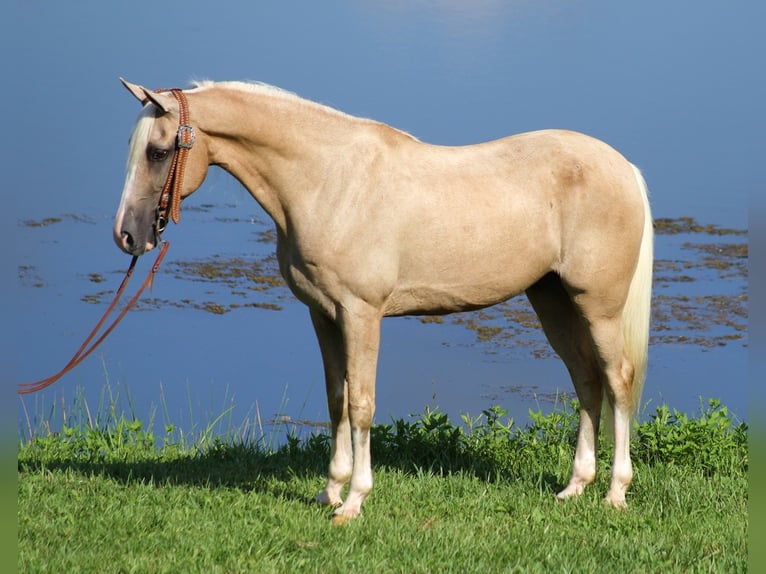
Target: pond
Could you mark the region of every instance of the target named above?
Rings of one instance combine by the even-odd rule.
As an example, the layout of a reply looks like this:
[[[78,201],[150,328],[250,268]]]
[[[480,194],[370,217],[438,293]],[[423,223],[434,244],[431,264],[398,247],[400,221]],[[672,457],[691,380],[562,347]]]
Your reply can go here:
[[[732,10],[721,13],[714,3],[617,5],[606,2],[477,2],[470,6],[447,1],[304,5],[235,3],[223,13],[209,12],[206,3],[185,2],[175,29],[160,23],[163,8],[152,14],[94,3],[41,8],[17,3],[11,9],[19,25],[9,35],[23,61],[15,76],[25,88],[8,120],[6,187],[13,192],[12,208],[3,214],[12,233],[5,316],[11,382],[28,381],[52,374],[66,362],[105,308],[129,261],[111,241],[111,225],[122,187],[127,141],[138,107],[115,79],[120,75],[154,88],[185,84],[191,78],[264,80],[351,113],[382,120],[430,142],[462,145],[547,126],[576,129],[606,140],[642,168],[651,190],[657,237],[651,355],[644,402],[649,413],[661,402],[687,412],[697,411],[699,396],[720,398],[743,420],[747,410],[747,195],[756,189],[757,135],[745,128],[755,113],[755,55],[747,49],[749,18]],[[93,356],[50,389],[17,402],[18,428],[27,431],[27,415],[48,413],[82,396],[93,411],[112,394],[141,419],[203,428],[230,407],[232,425],[265,423],[277,417],[321,423],[327,419],[320,358],[306,310],[292,298],[276,272],[272,223],[233,178],[214,168],[200,191],[184,204],[182,224],[165,232],[172,245],[153,289]],[[384,320],[377,392],[379,423],[436,405],[454,418],[500,404],[522,423],[529,408],[548,410],[573,392],[562,363],[551,353],[523,296],[493,309],[438,318],[402,318]],[[137,42],[136,37],[159,37],[161,42]],[[86,17],[95,24],[84,29],[78,23]]]

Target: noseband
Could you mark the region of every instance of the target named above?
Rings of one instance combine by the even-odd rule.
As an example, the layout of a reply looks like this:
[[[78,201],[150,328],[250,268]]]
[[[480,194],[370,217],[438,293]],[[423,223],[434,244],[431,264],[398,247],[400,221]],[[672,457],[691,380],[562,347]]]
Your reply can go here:
[[[193,147],[196,137],[194,128],[188,124],[189,118],[189,113],[187,100],[182,90],[178,89],[162,89],[155,92],[170,92],[178,102],[179,108],[179,124],[176,136],[175,149],[170,169],[165,183],[162,190],[156,211],[155,226],[155,236],[158,241],[170,218],[177,225],[180,220],[180,208],[185,166],[189,151]]]

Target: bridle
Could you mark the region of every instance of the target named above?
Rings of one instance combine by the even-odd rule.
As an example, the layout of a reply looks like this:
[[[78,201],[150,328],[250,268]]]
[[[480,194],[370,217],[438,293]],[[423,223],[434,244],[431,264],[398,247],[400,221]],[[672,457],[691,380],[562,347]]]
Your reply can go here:
[[[19,384],[18,394],[27,394],[36,392],[50,386],[83,361],[98,347],[136,303],[147,286],[151,287],[155,275],[171,243],[161,240],[161,235],[170,219],[178,225],[180,218],[180,207],[186,161],[189,151],[193,147],[196,137],[194,128],[188,123],[189,117],[188,103],[182,89],[168,89],[155,92],[171,92],[179,104],[179,125],[176,136],[175,148],[169,172],[157,205],[154,227],[156,241],[160,248],[155,262],[151,270],[139,288],[114,320],[94,342],[90,344],[118,303],[132,275],[139,256],[133,256],[129,267],[112,301],[99,321],[64,368],[54,375],[34,382]]]
[[[176,136],[175,148],[169,172],[161,193],[156,211],[155,224],[155,236],[158,241],[170,218],[177,225],[180,220],[180,208],[185,166],[188,155],[196,140],[196,134],[194,128],[189,123],[189,117],[188,102],[182,90],[178,89],[156,90],[157,93],[170,92],[175,98],[179,107],[179,124]]]

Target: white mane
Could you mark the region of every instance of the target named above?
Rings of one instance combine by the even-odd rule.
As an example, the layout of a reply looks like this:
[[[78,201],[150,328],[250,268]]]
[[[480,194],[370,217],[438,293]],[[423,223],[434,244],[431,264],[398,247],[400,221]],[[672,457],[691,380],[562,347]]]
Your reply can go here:
[[[255,81],[226,81],[218,82],[207,80],[191,82],[192,90],[202,90],[211,89],[217,87],[221,88],[239,90],[259,94],[264,94],[293,101],[302,105],[326,112],[337,116],[364,122],[379,123],[378,121],[359,117],[348,114],[330,106],[325,105],[303,98],[292,92],[266,83]],[[410,134],[401,130],[388,126],[413,139],[418,139]]]
[[[347,117],[355,117],[347,114],[336,109],[301,97],[293,92],[265,83],[256,81],[226,81],[218,82],[206,80],[192,82],[192,90],[203,90],[217,87],[227,89],[239,90],[259,94],[264,94],[289,100],[308,106],[317,108],[332,113]]]
[[[191,90],[203,90],[218,87],[228,89],[233,89],[258,93],[269,93],[275,95],[280,95],[294,98],[298,100],[303,100],[294,93],[272,85],[263,82],[253,81],[222,81],[218,82],[209,80],[191,81]]]

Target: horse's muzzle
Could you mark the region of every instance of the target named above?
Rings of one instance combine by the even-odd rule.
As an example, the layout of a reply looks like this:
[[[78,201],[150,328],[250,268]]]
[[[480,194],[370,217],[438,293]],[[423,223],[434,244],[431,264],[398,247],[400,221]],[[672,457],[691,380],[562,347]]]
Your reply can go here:
[[[114,238],[115,242],[120,249],[126,253],[135,256],[140,256],[147,252],[152,250],[156,245],[157,241],[140,241],[129,231],[124,229],[120,230],[115,229],[114,234]]]

